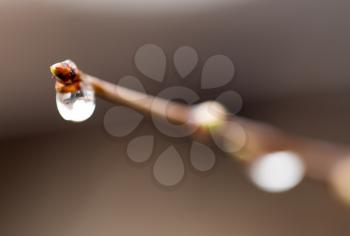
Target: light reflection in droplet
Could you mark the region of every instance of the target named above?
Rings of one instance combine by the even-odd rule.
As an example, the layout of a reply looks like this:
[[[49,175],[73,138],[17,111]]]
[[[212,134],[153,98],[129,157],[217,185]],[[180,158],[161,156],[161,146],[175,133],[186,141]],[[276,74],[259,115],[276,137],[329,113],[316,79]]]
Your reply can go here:
[[[56,93],[56,100],[57,108],[62,118],[68,121],[78,122],[82,122],[90,118],[94,112],[96,106],[95,103],[95,98],[94,91],[87,87],[82,87],[79,91],[72,93]]]
[[[299,156],[292,152],[285,151],[281,151],[268,154],[260,158],[253,163],[250,167],[249,174],[252,181],[260,188],[265,191],[272,192],[282,192],[287,191],[299,184],[302,179],[304,175],[304,165]]]

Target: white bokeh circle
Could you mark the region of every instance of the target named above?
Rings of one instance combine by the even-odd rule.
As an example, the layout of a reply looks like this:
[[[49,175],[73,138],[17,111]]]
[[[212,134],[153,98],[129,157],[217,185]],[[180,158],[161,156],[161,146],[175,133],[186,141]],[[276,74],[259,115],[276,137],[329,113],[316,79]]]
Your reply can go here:
[[[300,183],[304,176],[305,169],[304,165],[299,156],[295,153],[287,151],[276,152],[267,154],[261,157],[257,161],[253,162],[249,169],[249,175],[254,184],[264,191],[271,192],[282,192],[287,191],[293,188]]]

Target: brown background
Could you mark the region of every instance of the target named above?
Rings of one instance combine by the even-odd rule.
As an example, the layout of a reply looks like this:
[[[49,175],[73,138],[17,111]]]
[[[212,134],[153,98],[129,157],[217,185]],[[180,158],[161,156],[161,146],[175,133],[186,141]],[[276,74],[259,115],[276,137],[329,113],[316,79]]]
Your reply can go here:
[[[239,165],[218,152],[217,165],[209,175],[202,175],[190,170],[179,187],[171,192],[156,185],[151,174],[153,159],[146,165],[137,166],[128,161],[125,150],[128,139],[113,139],[104,132],[102,118],[110,105],[100,100],[94,117],[86,123],[76,125],[64,122],[56,112],[52,82],[49,78],[48,66],[54,62],[68,58],[74,59],[84,69],[109,81],[117,82],[120,77],[130,74],[143,78],[133,65],[133,52],[144,43],[153,43],[163,47],[169,60],[178,46],[190,45],[199,51],[201,63],[210,55],[220,53],[230,56],[235,63],[237,74],[234,81],[224,89],[232,88],[240,92],[245,102],[242,115],[266,121],[291,132],[347,144],[350,140],[348,95],[350,50],[349,18],[350,2],[340,1],[289,1],[257,0],[239,4],[232,3],[185,13],[178,11],[172,13],[159,11],[148,15],[141,12],[126,12],[116,7],[108,10],[89,8],[82,9],[49,2],[0,2],[0,138],[0,185],[0,234],[9,236],[72,235],[245,235],[349,235],[350,211],[337,204],[323,185],[307,180],[290,193],[275,195],[264,193],[254,188],[247,180]],[[170,65],[168,69],[168,83],[185,85],[197,89],[200,67],[192,74],[187,82],[181,82]],[[164,138],[146,122],[137,132],[154,133],[157,137],[156,153],[160,153],[173,140]],[[150,93],[155,93],[169,84],[159,84],[142,78],[142,82]],[[180,140],[175,142],[184,157],[188,151],[187,140]],[[205,95],[204,99],[213,97],[219,89]],[[190,164],[185,160],[187,171]]]

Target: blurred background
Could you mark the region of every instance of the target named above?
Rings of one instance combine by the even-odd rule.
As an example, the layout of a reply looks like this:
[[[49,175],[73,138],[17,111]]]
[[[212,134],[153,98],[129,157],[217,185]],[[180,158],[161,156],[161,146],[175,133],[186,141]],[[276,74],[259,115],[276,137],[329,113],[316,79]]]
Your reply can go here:
[[[245,105],[239,115],[267,122],[292,133],[344,144],[350,144],[349,76],[350,47],[349,18],[350,2],[338,0],[211,0],[170,0],[166,1],[154,0],[47,1],[43,0],[9,1],[0,0],[0,148],[0,234],[13,236],[146,235],[267,235],[348,235],[350,231],[350,211],[335,201],[325,186],[307,179],[290,192],[282,194],[269,194],[256,189],[247,179],[241,166],[217,150],[216,167],[208,174],[203,175],[193,171],[186,171],[186,180],[174,189],[166,190],[157,186],[152,178],[152,158],[146,166],[131,164],[125,153],[128,137],[121,139],[109,137],[103,127],[104,113],[113,105],[98,99],[95,115],[86,122],[79,124],[68,123],[61,118],[56,109],[54,86],[48,68],[52,63],[69,58],[77,62],[81,69],[116,84],[125,75],[137,76],[150,94],[154,94],[171,84],[186,85],[197,91],[200,77],[200,65],[212,54],[225,54],[234,61],[236,71],[235,80],[221,90],[231,88],[241,93]],[[158,83],[143,77],[133,63],[134,52],[145,43],[152,43],[161,47],[170,61],[177,47],[188,45],[196,49],[199,55],[199,66],[190,76],[190,83],[179,80],[171,65],[167,69],[167,83]],[[188,149],[188,139],[173,140],[162,135],[147,121],[135,132],[155,134],[157,143],[156,154],[162,152],[170,142],[176,144],[179,152],[186,156]],[[220,90],[215,90],[201,98],[208,99]],[[183,160],[187,169],[191,168],[187,160]]]

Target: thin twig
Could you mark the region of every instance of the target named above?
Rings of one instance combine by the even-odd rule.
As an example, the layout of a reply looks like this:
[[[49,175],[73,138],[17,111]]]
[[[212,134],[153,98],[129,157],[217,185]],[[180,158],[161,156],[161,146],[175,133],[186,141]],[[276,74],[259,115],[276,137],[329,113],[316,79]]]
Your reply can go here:
[[[62,67],[58,74],[57,64],[53,72],[58,84],[55,89],[60,93],[67,87],[71,89],[76,82],[82,82],[91,86],[95,92],[97,96],[115,103],[124,105],[146,114],[153,115],[180,124],[186,124],[188,128],[200,130],[201,138],[205,137],[210,138],[213,134],[223,142],[233,147],[239,146],[240,148],[233,151],[227,150],[236,158],[246,164],[252,163],[257,158],[268,153],[287,150],[297,153],[305,163],[306,169],[306,174],[311,178],[335,185],[339,184],[333,182],[334,170],[338,170],[339,164],[343,163],[343,160],[350,156],[350,150],[349,148],[325,142],[291,135],[287,134],[272,126],[233,115],[229,115],[225,110],[222,110],[220,104],[212,102],[221,113],[216,114],[215,121],[209,121],[198,119],[194,119],[197,115],[199,105],[191,106],[178,103],[149,95],[113,84],[82,72],[78,70],[74,63],[69,62],[65,66],[70,66],[70,71]],[[244,133],[244,142],[242,145],[242,137],[237,135],[237,127],[241,127]],[[76,70],[71,78],[71,70]]]
[[[244,130],[246,137],[246,141],[240,150],[235,153],[239,160],[250,162],[256,158],[264,154],[284,150],[294,151],[299,154],[303,158],[307,168],[308,175],[316,179],[327,180],[335,164],[343,158],[350,155],[350,149],[336,145],[320,141],[288,135],[275,127],[240,117],[231,115],[216,135],[226,139],[234,145],[236,142],[230,134],[231,130],[228,126],[235,125],[240,125]],[[195,126],[199,127],[203,125],[199,123],[188,122],[192,119],[192,106],[185,105],[148,95],[107,82],[87,74],[83,74],[82,79],[92,86],[98,96],[111,102],[124,105],[146,114],[156,115],[161,118],[169,120],[176,123],[188,123],[190,127]],[[201,135],[210,135],[210,132],[202,132]],[[165,105],[167,108],[167,113],[162,109]],[[136,97],[144,97],[141,99],[132,99]]]

